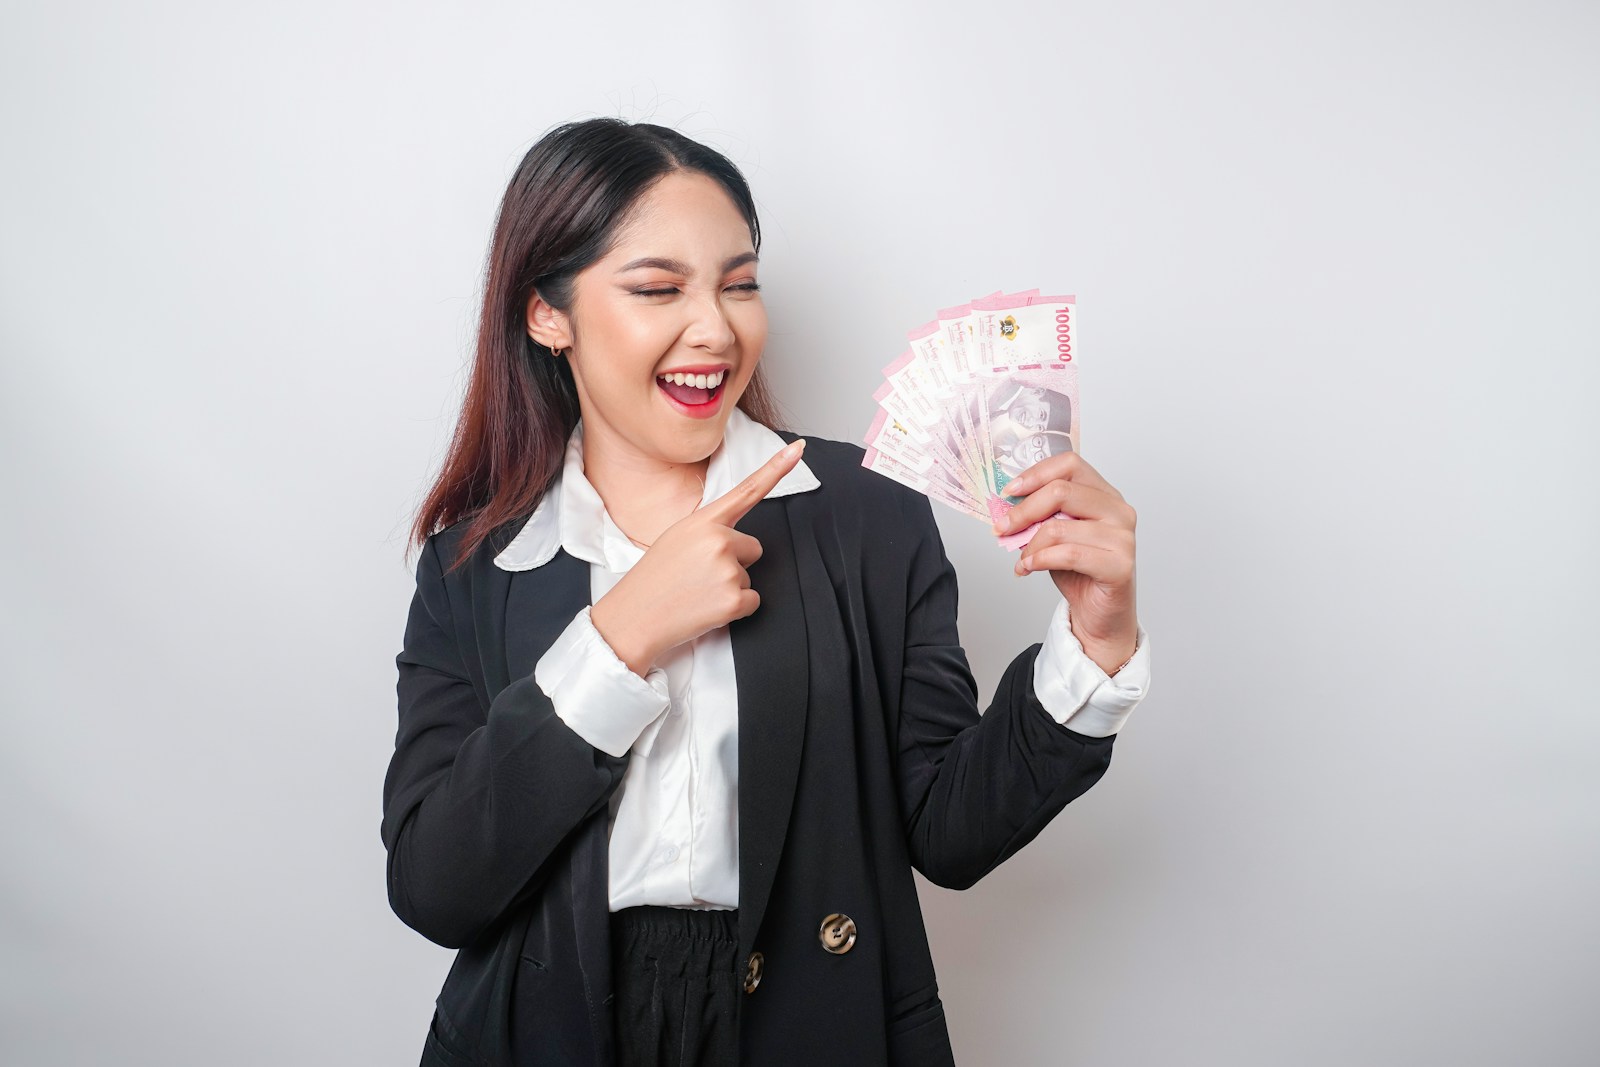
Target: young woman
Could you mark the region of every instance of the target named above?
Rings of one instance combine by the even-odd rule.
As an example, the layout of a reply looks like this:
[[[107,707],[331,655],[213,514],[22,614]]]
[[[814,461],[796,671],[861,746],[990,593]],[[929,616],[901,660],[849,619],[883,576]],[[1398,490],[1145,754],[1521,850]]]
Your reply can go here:
[[[860,447],[782,431],[758,370],[768,330],[758,284],[759,223],[747,183],[724,156],[660,126],[599,119],[558,127],[530,150],[505,191],[490,251],[475,366],[446,466],[417,517],[417,585],[398,658],[399,730],[383,793],[389,900],[401,920],[434,942],[459,950],[425,1041],[424,1065],[951,1064],[952,1054],[911,870],[942,886],[966,888],[1020,848],[1106,771],[1115,733],[1148,684],[1148,644],[1134,612],[1134,509],[1076,453],[1048,456],[1013,482],[1012,530],[1055,515],[1023,550],[1016,572],[1048,571],[1063,597],[1042,641],[1015,657],[985,714],[956,631],[957,585],[926,498],[862,468]]]

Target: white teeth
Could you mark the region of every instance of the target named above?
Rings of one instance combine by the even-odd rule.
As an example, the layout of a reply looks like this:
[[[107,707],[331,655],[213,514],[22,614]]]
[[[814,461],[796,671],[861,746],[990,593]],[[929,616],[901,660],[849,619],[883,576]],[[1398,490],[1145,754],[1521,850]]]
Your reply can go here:
[[[674,383],[681,386],[685,385],[703,389],[712,389],[721,384],[725,377],[726,371],[718,371],[710,374],[693,374],[675,373],[660,376],[660,380]]]

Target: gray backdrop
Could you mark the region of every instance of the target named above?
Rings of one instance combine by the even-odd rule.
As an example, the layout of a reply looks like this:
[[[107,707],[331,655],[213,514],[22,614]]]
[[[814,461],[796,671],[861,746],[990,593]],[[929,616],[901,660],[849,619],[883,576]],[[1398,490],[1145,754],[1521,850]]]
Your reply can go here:
[[[0,39],[0,340],[6,578],[0,770],[0,1058],[9,1064],[413,1064],[450,958],[388,911],[378,811],[395,722],[394,662],[414,581],[402,534],[443,453],[464,381],[486,240],[499,193],[524,150],[551,124],[601,113],[668,123],[724,149],[747,170],[763,210],[770,369],[798,429],[858,441],[881,368],[932,310],[999,287],[1075,291],[1082,313],[1084,453],[1140,509],[1140,615],[1153,636],[1155,683],[1122,736],[1109,776],[1017,858],[965,894],[923,887],[957,1054],[964,1064],[1580,1064],[1600,1057],[1591,1011],[1600,971],[1596,649],[1595,293],[1600,282],[1600,14],[1592,3],[843,4],[790,13],[755,4],[349,4],[13,4]],[[963,584],[962,631],[986,696],[1004,663],[1041,634],[1056,594],[1045,576],[1017,580],[984,525],[938,509]]]

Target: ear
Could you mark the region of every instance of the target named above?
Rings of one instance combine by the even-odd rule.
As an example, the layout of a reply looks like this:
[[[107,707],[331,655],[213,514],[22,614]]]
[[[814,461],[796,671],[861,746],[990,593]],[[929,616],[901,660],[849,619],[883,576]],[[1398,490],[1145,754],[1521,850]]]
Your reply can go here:
[[[572,344],[572,332],[567,315],[551,306],[536,291],[527,303],[526,322],[528,334],[538,343],[550,349],[569,348]]]

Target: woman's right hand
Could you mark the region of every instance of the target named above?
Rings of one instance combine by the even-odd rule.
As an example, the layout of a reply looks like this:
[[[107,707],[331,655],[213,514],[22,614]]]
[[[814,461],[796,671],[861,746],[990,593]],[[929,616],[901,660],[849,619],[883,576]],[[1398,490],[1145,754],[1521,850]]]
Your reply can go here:
[[[799,462],[805,442],[801,438],[783,449],[727,493],[668,527],[625,575],[591,608],[591,622],[619,658],[641,678],[667,650],[756,611],[760,597],[751,587],[747,569],[763,554],[759,540],[732,528]]]

